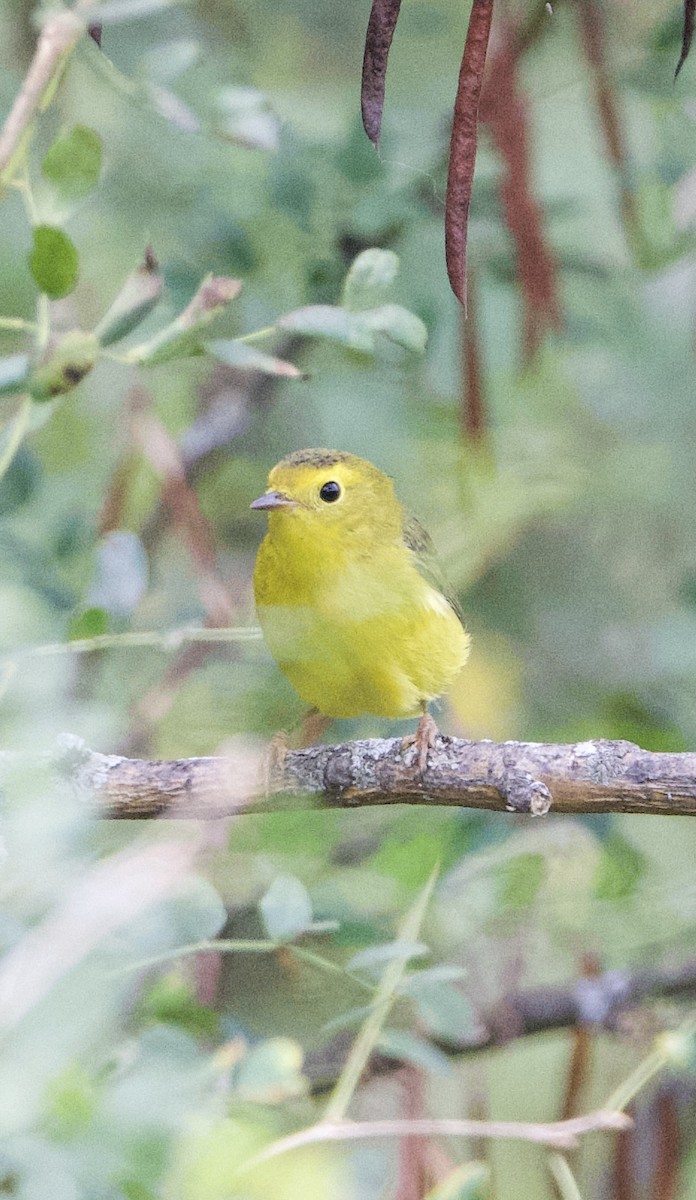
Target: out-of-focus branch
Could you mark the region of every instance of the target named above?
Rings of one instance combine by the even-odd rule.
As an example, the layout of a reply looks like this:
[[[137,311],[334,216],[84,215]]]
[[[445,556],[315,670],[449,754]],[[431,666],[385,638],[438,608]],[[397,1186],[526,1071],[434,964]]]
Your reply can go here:
[[[104,818],[139,819],[162,817],[213,819],[253,810],[341,808],[391,804],[417,804],[425,806],[459,806],[543,816],[552,806],[554,813],[639,813],[670,815],[696,815],[696,753],[652,753],[625,741],[590,741],[576,744],[498,743],[440,737],[430,754],[425,774],[418,772],[413,746],[405,750],[401,739],[362,740],[332,746],[320,745],[288,753],[281,772],[271,780],[272,797],[257,783],[252,756],[151,761],[93,753],[79,739],[64,737],[58,752],[58,768],[95,806],[96,813]]]
[[[274,403],[280,380],[278,376],[246,373],[217,362],[199,392],[205,408],[181,436],[178,444],[187,482],[191,487],[212,467],[216,465],[229,448],[247,429],[252,411],[269,409]],[[141,539],[148,550],[152,550],[167,525],[167,514],[164,505],[159,503],[147,518],[140,532]],[[303,339],[289,336],[278,343],[277,352],[284,357],[294,357]]]
[[[583,1135],[598,1131],[618,1131],[631,1128],[632,1119],[621,1112],[599,1110],[574,1119],[544,1124],[540,1123],[449,1119],[392,1120],[323,1122],[275,1141],[244,1165],[245,1170],[300,1147],[325,1142],[354,1141],[376,1138],[402,1137],[415,1135],[518,1140],[564,1149],[574,1149]]]
[[[514,1040],[562,1030],[580,1030],[589,1035],[594,1031],[611,1031],[621,1028],[621,1015],[647,1001],[661,999],[692,1001],[696,995],[696,961],[691,960],[676,967],[609,970],[590,979],[583,977],[560,986],[510,992],[491,1007],[477,1010],[472,1027],[457,1038],[431,1040],[442,1052],[453,1057],[469,1056],[507,1044]],[[309,1051],[303,1069],[311,1082],[313,1091],[323,1092],[332,1087],[341,1070],[352,1041],[351,1033],[343,1032],[324,1045]],[[398,1059],[378,1052],[369,1061],[368,1074],[375,1075],[393,1072],[403,1065]]]
[[[474,271],[470,268],[468,274],[467,313],[462,309],[460,318],[461,374],[461,389],[460,426],[463,436],[473,443],[481,443],[487,431],[484,372],[482,360],[477,302],[476,279]]]
[[[196,494],[186,481],[185,467],[175,441],[154,412],[147,392],[140,387],[131,389],[131,425],[133,442],[139,447],[153,470],[161,482],[163,502],[186,546],[197,576],[199,596],[209,623],[215,626],[224,626],[230,623],[233,612],[233,604],[225,584],[219,574],[214,533],[210,524],[201,509]]]
[[[625,132],[615,85],[609,65],[606,47],[607,43],[603,9],[595,0],[586,0],[577,10],[583,47],[592,73],[596,103],[608,158],[618,176],[621,214],[630,248],[639,262],[649,262],[651,256],[649,243],[643,230],[633,185],[631,181],[631,172]]]
[[[133,447],[140,450],[161,482],[161,509],[174,524],[188,551],[195,573],[201,605],[205,612],[207,627],[227,627],[234,617],[234,602],[219,567],[214,531],[200,506],[197,495],[187,479],[186,465],[180,447],[156,415],[146,390],[136,384],[129,391],[129,442],[127,454],[116,469],[102,514],[101,523],[102,530],[119,524],[134,464]],[[149,732],[155,721],[160,720],[170,708],[179,686],[189,673],[203,665],[211,650],[201,641],[200,645],[190,646],[169,666],[163,678],[153,685],[137,704],[135,726],[127,740],[120,748],[127,753],[147,753]],[[211,280],[200,292],[198,307],[207,302],[213,305],[228,295],[234,280]],[[197,304],[192,302],[178,320],[185,325],[186,314],[197,311]]]
[[[520,76],[520,52],[530,44],[523,30],[518,37],[513,30],[507,30],[504,42],[491,61],[488,78],[482,97],[480,119],[488,128],[504,167],[498,187],[505,223],[515,243],[518,282],[524,305],[524,326],[523,345],[525,361],[532,361],[547,331],[561,327],[563,318],[556,256],[547,236],[543,207],[535,196],[528,108]]]
[[[113,933],[132,924],[148,909],[181,888],[193,866],[197,846],[189,840],[179,843],[174,842],[129,848],[92,866],[69,891],[55,910],[20,940],[5,956],[0,967],[0,1032],[6,1034],[66,975]]]
[[[85,24],[75,12],[66,10],[55,14],[45,23],[39,37],[32,62],[0,134],[0,178],[6,170],[20,146],[23,137],[53,82],[57,77],[63,61],[85,30]]]

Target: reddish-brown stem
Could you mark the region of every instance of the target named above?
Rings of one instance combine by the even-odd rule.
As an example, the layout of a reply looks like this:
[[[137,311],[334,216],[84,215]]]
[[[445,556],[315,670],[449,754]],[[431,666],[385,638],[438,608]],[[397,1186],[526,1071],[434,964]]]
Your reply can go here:
[[[504,166],[504,172],[499,187],[505,222],[514,241],[517,260],[517,271],[524,304],[523,350],[525,361],[529,362],[535,355],[547,330],[561,325],[561,307],[555,257],[546,240],[542,210],[533,192],[527,109],[518,78],[519,52],[514,34],[508,30],[506,44],[494,58],[481,106],[481,118],[487,125]]]
[[[470,273],[468,283],[468,311],[466,315],[462,312],[460,323],[461,355],[462,360],[461,399],[460,419],[462,432],[465,438],[473,442],[480,442],[486,433],[486,412],[483,374],[477,313],[477,300],[474,275]]]

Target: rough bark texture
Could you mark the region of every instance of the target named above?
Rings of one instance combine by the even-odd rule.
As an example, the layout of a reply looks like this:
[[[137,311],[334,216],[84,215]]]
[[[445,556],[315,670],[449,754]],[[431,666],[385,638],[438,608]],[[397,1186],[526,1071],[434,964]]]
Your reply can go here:
[[[234,758],[200,758],[155,762],[93,753],[77,738],[63,737],[55,755],[56,767],[104,818],[150,819],[156,817],[212,819],[246,812],[393,804],[448,805],[530,814],[615,812],[675,815],[696,815],[696,753],[652,753],[625,741],[591,741],[570,745],[476,742],[439,736],[422,777],[417,768],[413,748],[404,749],[401,739],[355,741],[334,746],[320,745],[286,754],[282,771],[270,780],[270,795],[258,784],[253,767]]]

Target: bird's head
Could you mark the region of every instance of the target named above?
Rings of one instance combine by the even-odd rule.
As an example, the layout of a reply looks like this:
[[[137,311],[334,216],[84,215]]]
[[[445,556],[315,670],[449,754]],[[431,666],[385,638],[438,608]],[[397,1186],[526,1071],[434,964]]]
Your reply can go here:
[[[325,449],[306,449],[289,455],[278,463],[269,474],[267,492],[252,503],[251,509],[269,511],[271,529],[290,533],[294,529],[306,536],[311,529],[315,537],[328,536],[345,538],[355,535],[372,540],[398,537],[402,526],[402,509],[394,494],[393,484],[390,478],[367,461],[347,453]]]

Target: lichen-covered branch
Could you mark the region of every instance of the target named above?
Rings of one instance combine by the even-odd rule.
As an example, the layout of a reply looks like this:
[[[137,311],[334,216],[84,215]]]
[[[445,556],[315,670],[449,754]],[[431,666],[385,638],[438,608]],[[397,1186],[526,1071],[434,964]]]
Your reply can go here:
[[[404,749],[401,739],[362,740],[336,745],[320,745],[287,753],[281,772],[263,787],[259,762],[250,754],[165,761],[147,761],[91,752],[79,739],[64,736],[55,752],[55,766],[104,818],[150,819],[156,817],[210,819],[256,811],[406,804],[458,806],[529,814],[614,812],[696,816],[696,753],[652,753],[625,741],[590,741],[576,744],[498,743],[439,737],[423,775],[418,771],[413,748]]]

